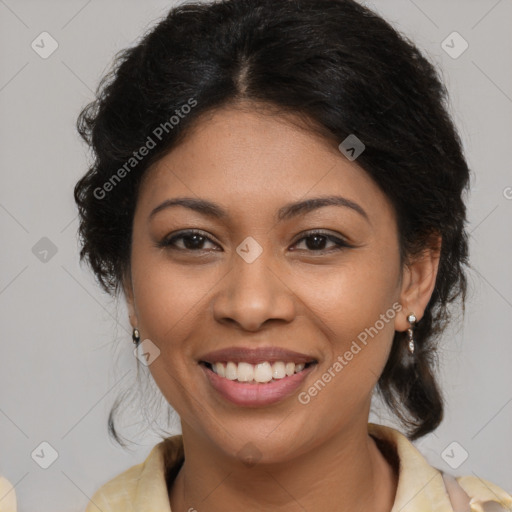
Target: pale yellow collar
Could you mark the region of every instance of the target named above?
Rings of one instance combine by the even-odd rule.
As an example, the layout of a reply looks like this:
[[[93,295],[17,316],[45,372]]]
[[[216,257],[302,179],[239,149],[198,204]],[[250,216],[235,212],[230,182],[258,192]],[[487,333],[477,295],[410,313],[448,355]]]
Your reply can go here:
[[[395,429],[381,425],[368,423],[368,432],[379,438],[389,441],[395,448],[400,462],[398,486],[393,507],[391,512],[454,512],[445,486],[441,471],[430,465],[424,457],[405,435]],[[460,476],[455,478],[471,499],[470,506],[470,512],[485,512],[485,504],[489,502],[500,504],[503,510],[512,510],[512,496],[496,485],[477,476]],[[488,510],[500,510],[495,507],[489,507]]]
[[[453,512],[449,498],[446,492],[441,472],[437,469],[431,466],[413,444],[409,441],[407,437],[397,430],[386,426],[368,423],[368,432],[376,437],[390,442],[394,447],[397,453],[399,461],[399,474],[398,485],[394,504],[391,512]]]
[[[130,468],[102,486],[93,497],[93,502],[87,507],[86,512],[123,512],[130,510],[141,512],[171,512],[166,479],[166,469],[173,468],[180,464],[183,458],[183,443],[181,434],[167,438],[154,446],[144,462]],[[368,422],[368,433],[391,444],[399,459],[399,474],[398,485],[392,512],[454,512],[445,487],[441,471],[431,466],[413,444],[399,431],[389,427]],[[484,502],[501,503],[503,510],[512,510],[512,496],[499,487],[476,476],[463,476],[456,479],[471,498],[471,512],[485,512]]]

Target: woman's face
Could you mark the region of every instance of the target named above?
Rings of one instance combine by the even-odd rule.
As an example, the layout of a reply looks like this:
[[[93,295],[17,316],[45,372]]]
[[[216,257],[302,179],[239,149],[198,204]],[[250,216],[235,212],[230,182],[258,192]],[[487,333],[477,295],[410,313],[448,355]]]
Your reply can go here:
[[[338,433],[367,423],[372,391],[387,361],[395,330],[407,329],[406,315],[413,310],[419,318],[430,294],[430,287],[422,302],[413,291],[411,275],[400,268],[397,223],[391,203],[359,165],[319,138],[277,117],[231,109],[221,109],[205,121],[150,171],[141,187],[134,219],[130,285],[127,294],[132,326],[137,326],[151,359],[150,370],[164,396],[181,417],[183,431],[219,448],[226,455],[256,457],[262,461],[283,461],[311,449]],[[178,205],[157,208],[167,201],[183,197],[212,203],[216,209],[194,208]],[[296,374],[283,376],[302,360],[296,355],[251,350],[264,348],[288,350],[304,355],[302,361],[317,361]],[[303,201],[328,197],[342,197],[341,203],[318,207]],[[213,373],[203,362],[223,362],[230,378]],[[249,350],[211,357],[213,351],[232,348]],[[251,371],[261,381],[273,376],[270,382],[238,382],[251,378]],[[293,203],[302,203],[302,208],[289,208]],[[185,232],[194,229],[199,235]]]

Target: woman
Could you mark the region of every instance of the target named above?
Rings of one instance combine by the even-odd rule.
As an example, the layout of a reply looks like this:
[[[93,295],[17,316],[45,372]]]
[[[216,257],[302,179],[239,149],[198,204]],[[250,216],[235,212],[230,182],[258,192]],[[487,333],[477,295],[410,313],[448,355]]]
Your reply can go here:
[[[140,364],[147,365],[164,397],[181,418],[182,435],[167,438],[153,448],[147,459],[106,483],[93,496],[86,511],[318,510],[431,511],[511,509],[512,496],[496,485],[475,476],[451,477],[429,464],[410,442],[434,431],[443,418],[443,399],[434,374],[435,342],[448,323],[450,303],[465,302],[467,247],[465,195],[470,173],[445,105],[446,91],[433,67],[414,46],[375,13],[351,0],[226,0],[213,4],[188,4],[175,8],[134,47],[119,54],[115,68],[102,82],[97,99],[80,114],[78,130],[94,151],[95,163],[74,189],[80,215],[81,253],[106,291],[125,295]],[[406,433],[367,421],[375,388],[402,423]]]

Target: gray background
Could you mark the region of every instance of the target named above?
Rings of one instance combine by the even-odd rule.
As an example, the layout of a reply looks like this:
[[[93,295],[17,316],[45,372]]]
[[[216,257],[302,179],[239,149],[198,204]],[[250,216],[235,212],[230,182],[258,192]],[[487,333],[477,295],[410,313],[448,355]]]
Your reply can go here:
[[[79,111],[92,98],[97,82],[109,66],[114,53],[133,42],[174,4],[169,1],[80,0],[52,1],[0,0],[0,162],[1,170],[0,209],[1,249],[0,298],[2,353],[0,360],[0,472],[16,486],[19,511],[83,511],[89,496],[107,480],[144,459],[159,437],[146,429],[138,402],[126,417],[124,434],[137,436],[137,422],[143,420],[138,446],[125,452],[107,438],[106,422],[110,406],[122,390],[136,387],[136,368],[125,307],[101,293],[87,267],[79,267],[76,236],[77,220],[71,188],[88,167],[88,155],[73,126]],[[445,334],[441,355],[441,379],[447,402],[446,418],[436,432],[417,443],[430,463],[455,475],[477,475],[512,491],[512,342],[509,325],[512,311],[511,256],[512,177],[509,152],[512,132],[512,34],[512,0],[378,0],[367,2],[419,45],[441,69],[451,95],[451,106],[473,174],[469,205],[471,255],[474,268],[469,274],[470,290],[466,317]],[[470,44],[467,50],[455,60],[440,45],[455,30]],[[49,469],[42,469],[30,455],[46,440],[59,454]],[[30,45],[45,30],[59,43],[56,51],[44,60]],[[370,420],[395,425],[392,418],[377,405]],[[42,252],[49,244],[48,238],[58,252]],[[460,40],[449,44],[460,50]]]

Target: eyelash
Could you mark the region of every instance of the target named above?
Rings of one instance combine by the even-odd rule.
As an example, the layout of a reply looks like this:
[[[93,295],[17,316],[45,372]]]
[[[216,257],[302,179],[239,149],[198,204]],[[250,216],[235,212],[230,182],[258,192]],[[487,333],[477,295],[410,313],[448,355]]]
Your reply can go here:
[[[189,249],[176,247],[174,244],[177,240],[186,238],[192,235],[199,235],[207,241],[214,242],[202,232],[197,230],[188,230],[177,234],[169,238],[164,238],[155,245],[159,248],[165,248],[173,250],[195,252],[204,251],[208,249]],[[320,253],[327,253],[353,247],[342,239],[319,230],[311,230],[313,231],[306,232],[304,236],[295,242],[295,245],[313,236],[323,236],[336,245],[336,247],[329,249],[310,250],[306,249],[307,252]]]

